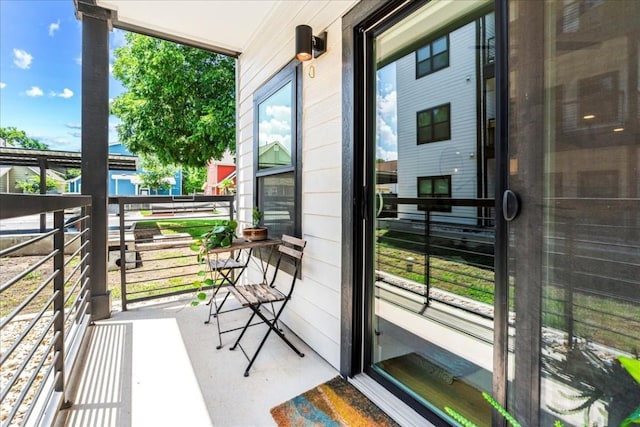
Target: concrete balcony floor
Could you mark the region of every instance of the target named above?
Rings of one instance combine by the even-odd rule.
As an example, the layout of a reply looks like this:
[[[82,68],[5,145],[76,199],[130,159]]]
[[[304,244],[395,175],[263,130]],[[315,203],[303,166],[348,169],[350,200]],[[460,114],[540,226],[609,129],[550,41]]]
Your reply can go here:
[[[135,305],[125,312],[115,308],[110,319],[96,322],[91,334],[86,359],[78,363],[81,373],[75,382],[74,393],[69,397],[73,404],[59,424],[66,426],[112,426],[116,427],[139,426],[275,426],[269,409],[337,375],[337,371],[293,334],[284,329],[292,341],[305,355],[302,359],[274,334],[270,336],[247,377],[242,376],[248,362],[240,350],[229,350],[240,331],[223,334],[223,349],[215,349],[218,342],[215,320],[205,325],[209,307],[203,304],[196,307],[190,306],[191,296]],[[248,353],[252,354],[267,329],[264,325],[250,327],[242,342]],[[249,310],[239,310],[221,315],[222,328],[241,326],[249,315]]]

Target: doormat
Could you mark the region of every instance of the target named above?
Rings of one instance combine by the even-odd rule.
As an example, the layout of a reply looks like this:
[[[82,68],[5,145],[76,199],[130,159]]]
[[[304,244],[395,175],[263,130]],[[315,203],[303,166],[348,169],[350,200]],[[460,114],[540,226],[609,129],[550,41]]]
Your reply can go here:
[[[272,416],[279,427],[336,426],[356,426],[367,427],[371,426],[392,427],[400,426],[395,422],[357,389],[341,377],[338,376],[271,409]]]

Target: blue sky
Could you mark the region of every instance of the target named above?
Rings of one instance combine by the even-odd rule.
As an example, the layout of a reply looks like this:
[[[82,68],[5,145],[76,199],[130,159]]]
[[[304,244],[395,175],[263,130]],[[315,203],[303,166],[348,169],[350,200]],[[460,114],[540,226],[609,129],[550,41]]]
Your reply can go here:
[[[17,128],[25,131],[27,135],[47,144],[51,150],[79,151],[81,146],[80,132],[81,114],[81,55],[82,23],[75,17],[73,0],[0,0],[0,126]],[[110,51],[124,43],[123,31],[116,30],[110,33]],[[122,86],[111,76],[110,81],[110,99],[123,92]],[[115,129],[117,119],[111,117],[109,141],[118,141]]]
[[[384,160],[397,160],[397,114],[396,69],[395,62],[377,70],[377,95],[376,110],[377,114],[376,125],[376,158]]]
[[[75,17],[73,0],[0,0],[0,126],[17,128],[25,131],[27,135],[47,144],[51,150],[80,151],[81,145],[80,131],[81,115],[81,53],[82,23]],[[378,71],[377,106],[377,157],[386,160],[397,159],[395,64],[391,64]],[[124,43],[124,31],[114,30],[110,32],[110,60],[113,61],[113,50]],[[110,98],[114,98],[124,91],[121,84],[111,76],[110,81]],[[110,117],[109,142],[118,141],[116,130],[117,118]]]

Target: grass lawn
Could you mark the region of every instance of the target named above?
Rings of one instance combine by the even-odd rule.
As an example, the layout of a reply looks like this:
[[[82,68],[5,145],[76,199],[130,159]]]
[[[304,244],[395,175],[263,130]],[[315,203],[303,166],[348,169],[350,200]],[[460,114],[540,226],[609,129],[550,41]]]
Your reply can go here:
[[[163,235],[168,235],[182,233],[187,233],[192,237],[197,238],[215,226],[226,220],[214,219],[190,219],[145,220],[136,222],[136,229],[154,228],[158,227]]]

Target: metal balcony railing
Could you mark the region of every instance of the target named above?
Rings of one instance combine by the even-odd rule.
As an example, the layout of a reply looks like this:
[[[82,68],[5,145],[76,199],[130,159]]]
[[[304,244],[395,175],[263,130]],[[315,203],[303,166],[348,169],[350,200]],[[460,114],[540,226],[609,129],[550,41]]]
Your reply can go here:
[[[80,352],[80,345],[88,328],[91,315],[89,265],[91,242],[91,197],[42,195],[0,194],[0,219],[2,226],[0,237],[0,311],[1,344],[0,367],[0,410],[2,426],[27,425],[51,425],[58,411],[65,405],[69,379]],[[40,228],[40,217],[45,218],[44,227]]]
[[[542,268],[545,272],[542,312],[544,326],[565,335],[569,342],[585,339],[636,355],[640,348],[640,316],[638,291],[640,287],[640,201],[636,199],[578,198],[551,198],[544,201],[545,218],[540,237],[544,252]],[[425,314],[431,300],[493,320],[494,283],[494,217],[493,200],[455,199],[414,199],[385,197],[377,218],[375,271],[378,297],[419,314]],[[518,283],[510,283],[510,295],[517,289]],[[511,306],[510,320],[516,317]],[[509,245],[518,245],[513,238]]]
[[[109,237],[109,274],[112,278],[115,271],[119,272],[119,288],[112,285],[112,297],[122,300],[122,309],[127,310],[129,304],[197,291],[194,285],[203,279],[197,275],[204,267],[197,262],[196,252],[190,249],[196,238],[208,231],[219,221],[235,219],[234,196],[139,196],[113,197],[109,199],[110,211],[117,216],[117,223],[111,223]]]

